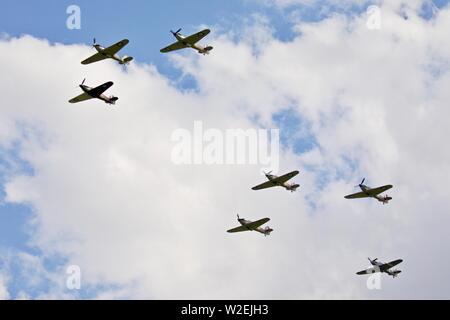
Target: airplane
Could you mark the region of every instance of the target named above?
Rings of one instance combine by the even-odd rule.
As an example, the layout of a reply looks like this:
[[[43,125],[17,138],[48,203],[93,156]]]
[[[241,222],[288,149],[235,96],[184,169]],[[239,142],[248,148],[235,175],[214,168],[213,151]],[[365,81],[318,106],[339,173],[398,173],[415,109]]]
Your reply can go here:
[[[93,88],[84,85],[84,83],[86,79],[84,79],[82,83],[78,86],[83,90],[83,93],[80,95],[68,101],[71,103],[76,103],[95,98],[99,99],[110,105],[115,105],[115,104],[118,99],[117,97],[113,96],[108,97],[103,94],[106,90],[110,88],[113,84],[111,81],[103,84],[97,87]]]
[[[209,46],[204,47],[196,44],[198,42],[211,32],[207,29],[203,30],[195,34],[188,36],[184,36],[179,32],[183,29],[180,28],[179,30],[175,32],[171,30],[171,32],[178,41],[160,50],[161,53],[165,53],[186,48],[192,48],[196,50],[201,54],[205,55],[209,54],[213,47]]]
[[[390,185],[387,185],[375,188],[370,188],[363,184],[365,180],[365,177],[359,185],[358,185],[362,191],[357,193],[348,195],[343,198],[350,199],[371,197],[376,199],[384,204],[387,204],[392,198],[387,195],[383,196],[378,195],[383,192],[392,188],[394,186]]]
[[[232,233],[248,231],[256,231],[261,233],[265,235],[265,236],[270,235],[270,234],[273,230],[273,229],[267,226],[266,228],[262,228],[261,226],[271,220],[268,218],[264,218],[254,222],[240,218],[237,214],[237,219],[241,226],[228,230],[227,231],[227,232]]]
[[[119,51],[129,43],[128,39],[121,40],[121,41],[107,48],[105,48],[96,43],[95,37],[94,40],[93,47],[99,52],[81,62],[84,66],[85,65],[100,61],[107,59],[112,59],[118,61],[120,65],[125,65],[130,63],[133,59],[133,57],[125,56],[121,58],[117,55],[118,50]]]
[[[378,272],[385,273],[386,273],[394,278],[398,276],[399,273],[401,273],[401,270],[388,270],[395,266],[399,264],[404,261],[402,259],[398,259],[390,262],[388,263],[383,263],[376,261],[379,259],[375,258],[376,259],[372,260],[368,258],[370,262],[374,267],[364,270],[360,271],[355,274],[359,275],[370,274]]]
[[[252,188],[252,190],[259,190],[273,187],[278,186],[284,187],[285,189],[290,191],[293,192],[301,185],[293,183],[288,183],[287,181],[289,180],[298,174],[299,174],[299,171],[294,171],[279,177],[270,173],[273,171],[269,171],[271,172],[265,173],[265,175],[269,181],[263,183]]]

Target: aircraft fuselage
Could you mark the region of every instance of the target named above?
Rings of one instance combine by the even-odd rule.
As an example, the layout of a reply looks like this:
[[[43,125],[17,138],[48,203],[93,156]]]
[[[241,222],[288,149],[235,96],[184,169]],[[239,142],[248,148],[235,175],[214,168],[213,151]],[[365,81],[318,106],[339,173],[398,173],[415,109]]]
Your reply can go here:
[[[212,51],[212,47],[204,47],[197,44],[191,44],[186,41],[185,42],[186,37],[179,33],[174,33],[175,38],[184,45],[188,47],[192,48],[198,51],[199,53],[204,54],[208,54],[211,49]]]
[[[377,267],[378,271],[379,272],[384,273],[382,272],[386,273],[391,276],[395,277],[402,271],[396,270],[388,270],[392,267],[386,266],[386,264],[385,263],[379,262],[375,260],[370,260],[370,263],[375,267]]]
[[[369,190],[370,192],[371,188],[365,185],[362,184],[358,186],[361,188],[362,192],[367,193],[365,194],[369,197],[372,197],[376,199],[384,204],[388,202],[388,201],[392,199],[391,197],[378,195],[373,195],[368,192]]]
[[[94,45],[94,46],[97,51],[97,52],[101,54],[107,58],[113,59],[121,64],[125,64],[129,61],[124,61],[126,60],[120,57],[120,56],[116,54],[112,55],[105,53],[105,48],[97,44],[98,45]]]
[[[262,227],[254,228],[253,229],[247,226],[253,222],[245,219],[238,219],[238,221],[241,225],[245,227],[250,231],[256,231],[261,233],[265,235],[268,235],[274,230],[269,227],[263,228]]]
[[[82,84],[81,83],[80,87],[83,91],[84,92],[91,96],[91,97],[99,99],[103,101],[108,104],[115,104],[115,101],[118,100],[114,97],[111,97],[111,98],[103,94],[97,95],[93,94],[92,91],[93,88],[90,87]]]
[[[298,185],[299,184],[286,182],[280,183],[275,180],[279,177],[278,176],[269,174],[266,174],[267,179],[273,183],[275,187],[276,186],[280,186],[283,187],[287,190],[291,191],[292,192],[296,191],[296,189],[300,186]]]

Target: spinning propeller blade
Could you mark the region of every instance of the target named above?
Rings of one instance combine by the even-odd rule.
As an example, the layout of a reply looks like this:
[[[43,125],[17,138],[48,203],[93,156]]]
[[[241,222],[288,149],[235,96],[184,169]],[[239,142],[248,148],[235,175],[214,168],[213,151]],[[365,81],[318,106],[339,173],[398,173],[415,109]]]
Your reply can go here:
[[[360,184],[355,186],[356,187],[361,187],[361,184],[362,186],[365,180],[365,179],[364,177]]]

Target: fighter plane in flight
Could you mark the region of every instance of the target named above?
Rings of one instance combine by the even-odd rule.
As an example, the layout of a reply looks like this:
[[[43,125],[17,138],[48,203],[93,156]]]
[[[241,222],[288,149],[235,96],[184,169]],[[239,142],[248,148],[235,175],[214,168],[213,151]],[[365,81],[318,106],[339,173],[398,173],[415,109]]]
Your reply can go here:
[[[212,46],[207,46],[203,47],[203,46],[196,44],[203,38],[210,33],[210,30],[208,29],[203,30],[195,34],[188,36],[184,36],[179,32],[183,29],[179,29],[178,31],[174,32],[175,31],[170,31],[178,41],[160,50],[160,52],[165,53],[186,48],[192,48],[196,50],[201,54],[205,55],[210,53],[213,48]]]
[[[96,43],[96,39],[94,38],[93,46],[97,51],[97,53],[81,62],[84,66],[85,65],[100,61],[107,59],[112,59],[118,61],[120,65],[125,65],[130,63],[133,59],[133,57],[125,56],[121,58],[117,54],[118,50],[119,51],[129,43],[128,39],[121,40],[121,41],[107,48],[105,48],[100,45]]]
[[[375,258],[376,259],[372,260],[369,258],[368,258],[373,267],[365,270],[360,271],[355,274],[359,275],[370,274],[378,272],[385,273],[393,277],[397,277],[400,272],[401,274],[401,270],[388,270],[395,266],[399,264],[404,261],[402,259],[398,259],[390,262],[388,263],[383,263],[376,261],[379,259]]]
[[[237,214],[237,219],[241,226],[228,230],[227,231],[227,232],[232,233],[248,231],[256,231],[261,233],[265,235],[265,236],[270,235],[270,234],[273,230],[273,229],[267,226],[266,228],[262,228],[261,226],[271,220],[268,218],[264,218],[254,222],[240,218]]]
[[[294,171],[279,177],[275,175],[272,175],[271,172],[265,173],[265,175],[269,181],[263,183],[252,188],[252,190],[258,190],[279,186],[284,187],[285,189],[290,191],[293,192],[301,185],[293,183],[288,183],[287,181],[299,174],[299,171]]]
[[[84,85],[84,83],[86,79],[84,79],[82,83],[78,86],[83,90],[83,93],[80,95],[68,101],[71,103],[76,103],[95,98],[99,99],[110,105],[114,105],[118,99],[117,97],[113,96],[108,97],[103,94],[106,90],[110,88],[113,84],[111,81],[103,84],[97,87],[93,88]]]
[[[363,184],[365,180],[365,177],[359,185],[358,185],[362,191],[357,193],[351,194],[344,197],[347,199],[364,198],[371,197],[376,199],[384,204],[387,204],[393,198],[386,195],[384,196],[378,195],[385,191],[390,189],[394,186],[390,185],[387,185],[375,188],[371,188]]]

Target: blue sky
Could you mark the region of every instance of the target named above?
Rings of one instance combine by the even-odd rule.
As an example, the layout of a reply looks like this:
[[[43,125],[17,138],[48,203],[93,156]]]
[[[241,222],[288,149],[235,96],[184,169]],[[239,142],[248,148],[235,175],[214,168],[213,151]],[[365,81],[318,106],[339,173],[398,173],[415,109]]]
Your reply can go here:
[[[227,25],[234,28],[252,13],[261,13],[269,16],[281,38],[288,38],[290,34],[289,23],[285,20],[281,11],[260,5],[255,1],[232,0],[226,1],[217,0],[205,1],[153,1],[137,0],[130,2],[115,2],[112,6],[110,1],[42,1],[36,2],[7,0],[3,4],[0,14],[0,31],[16,36],[23,34],[30,34],[37,37],[45,38],[52,42],[60,42],[65,44],[80,43],[92,44],[94,36],[100,44],[107,46],[122,38],[129,38],[131,42],[126,49],[127,54],[136,57],[138,61],[156,64],[161,72],[171,76],[176,72],[169,65],[166,57],[158,52],[161,48],[173,42],[173,38],[169,31],[183,28],[183,32],[187,34],[195,32],[198,25],[205,25],[212,26],[216,24]],[[67,30],[66,25],[67,16],[66,11],[68,6],[73,4],[77,5],[81,8],[82,20],[81,30]]]
[[[80,43],[91,44],[94,36],[104,47],[126,37],[131,41],[123,53],[134,57],[137,61],[155,64],[160,72],[173,79],[179,76],[178,70],[174,69],[165,55],[160,54],[159,49],[175,41],[169,31],[182,28],[185,34],[196,32],[199,25],[218,25],[236,28],[252,14],[258,13],[268,17],[277,37],[282,40],[288,40],[293,36],[290,23],[285,12],[275,8],[261,5],[256,1],[233,0],[183,1],[158,1],[136,0],[131,2],[121,1],[107,1],[103,0],[93,1],[23,1],[3,0],[0,15],[0,33],[6,33],[13,37],[28,34],[54,42],[67,44]],[[27,175],[32,175],[34,170],[20,160],[19,145],[11,148],[0,148],[0,182],[2,187],[0,191],[0,253],[12,250],[38,254],[39,250],[28,246],[30,226],[29,221],[33,215],[31,209],[25,206],[5,203],[3,186],[12,173],[22,172]],[[274,115],[274,121],[286,129],[282,134],[283,142],[287,142],[286,134],[290,136],[303,124],[302,119],[288,108],[285,112]],[[67,7],[75,3],[81,8],[82,20],[81,30],[70,30],[66,29]],[[310,149],[315,143],[314,137],[306,135],[298,137],[294,150],[300,152]],[[322,19],[324,16],[317,7],[303,7],[304,11],[299,13],[303,19],[310,21]],[[52,257],[45,261],[47,269],[55,268],[65,263],[64,258]],[[13,297],[26,285],[18,279],[9,289]],[[37,287],[30,287],[29,291],[32,295],[46,289],[48,284],[43,283]],[[13,263],[11,272],[14,278],[20,279],[21,267]],[[80,293],[80,297],[87,298],[94,296],[97,290],[90,288]],[[362,7],[353,7],[350,13],[361,13]],[[449,1],[436,0],[435,3],[439,8]],[[184,85],[190,87],[196,85],[188,80]],[[424,16],[428,16],[428,11],[424,11]],[[0,270],[3,265],[0,257]]]

